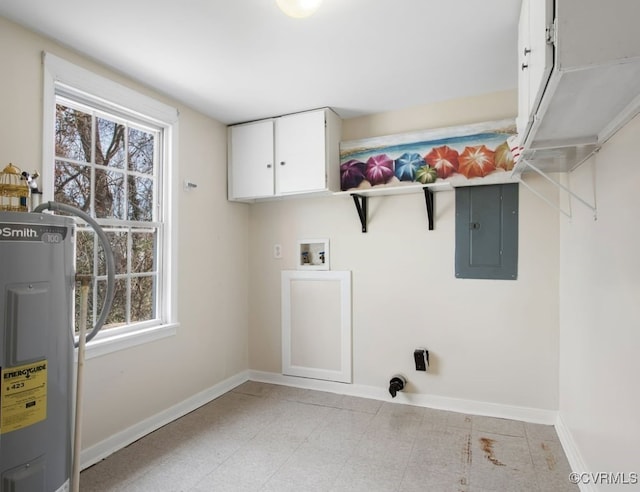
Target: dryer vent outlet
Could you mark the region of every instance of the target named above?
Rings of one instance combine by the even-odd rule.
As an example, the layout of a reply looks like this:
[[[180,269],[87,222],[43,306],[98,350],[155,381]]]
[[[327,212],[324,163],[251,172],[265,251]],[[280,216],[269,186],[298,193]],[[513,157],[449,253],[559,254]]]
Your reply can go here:
[[[401,375],[396,375],[391,378],[389,385],[389,392],[394,399],[398,392],[403,390],[407,382],[405,378]]]

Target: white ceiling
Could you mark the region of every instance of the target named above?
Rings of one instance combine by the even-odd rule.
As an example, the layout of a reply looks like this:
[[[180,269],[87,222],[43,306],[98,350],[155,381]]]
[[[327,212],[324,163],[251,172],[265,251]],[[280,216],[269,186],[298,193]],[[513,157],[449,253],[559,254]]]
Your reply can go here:
[[[333,107],[344,118],[405,108],[411,106],[517,88],[517,29],[520,0],[325,0],[313,18],[292,20],[279,11],[274,0],[0,0],[0,14],[175,98],[224,123],[229,124],[326,106]]]

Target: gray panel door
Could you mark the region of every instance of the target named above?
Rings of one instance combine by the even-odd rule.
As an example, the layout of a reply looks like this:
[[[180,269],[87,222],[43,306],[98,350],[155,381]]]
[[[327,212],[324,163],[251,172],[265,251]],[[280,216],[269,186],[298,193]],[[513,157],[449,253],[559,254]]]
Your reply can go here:
[[[499,184],[456,188],[456,235],[455,270],[457,278],[496,279],[516,280],[517,276],[518,231],[518,184]]]

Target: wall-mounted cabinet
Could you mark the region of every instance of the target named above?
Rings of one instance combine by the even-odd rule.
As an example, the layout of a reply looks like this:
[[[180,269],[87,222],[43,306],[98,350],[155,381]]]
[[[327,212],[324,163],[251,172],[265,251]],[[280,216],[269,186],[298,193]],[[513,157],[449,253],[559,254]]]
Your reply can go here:
[[[228,132],[228,198],[232,200],[245,201],[299,194],[332,191],[339,191],[339,145],[341,130],[341,119],[330,109],[326,108],[242,124],[230,126]]]
[[[634,116],[640,109],[640,38],[637,34],[637,21],[640,17],[640,3],[636,0],[619,0],[612,2],[596,0],[524,0],[521,13],[518,67],[519,73],[519,113],[517,124],[523,147],[522,159],[514,171],[517,176],[526,168],[526,162],[531,162],[544,171],[568,171],[579,165]]]

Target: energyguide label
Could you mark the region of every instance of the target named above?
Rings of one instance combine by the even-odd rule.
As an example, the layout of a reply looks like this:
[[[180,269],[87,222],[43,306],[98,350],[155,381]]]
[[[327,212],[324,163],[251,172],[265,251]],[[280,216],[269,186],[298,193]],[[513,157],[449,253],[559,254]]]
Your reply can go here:
[[[47,409],[47,360],[42,360],[33,363],[1,369],[0,412],[0,434],[24,428],[46,419]]]

